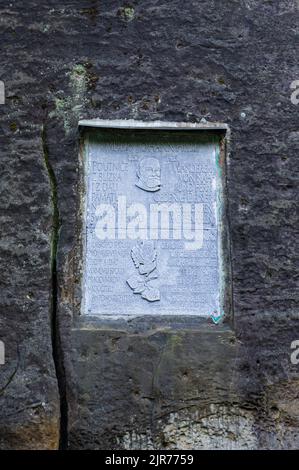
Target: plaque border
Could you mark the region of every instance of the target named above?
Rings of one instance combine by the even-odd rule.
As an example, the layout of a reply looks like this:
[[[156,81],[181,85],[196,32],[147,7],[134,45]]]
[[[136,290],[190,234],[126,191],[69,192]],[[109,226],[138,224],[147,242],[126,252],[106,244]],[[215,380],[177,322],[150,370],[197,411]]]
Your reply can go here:
[[[217,136],[219,140],[216,156],[216,164],[219,172],[220,190],[217,194],[219,200],[217,205],[219,234],[218,238],[220,283],[220,300],[221,310],[224,314],[219,326],[232,326],[234,318],[233,309],[233,292],[232,275],[229,206],[227,175],[227,168],[229,164],[230,130],[229,126],[224,123],[202,121],[198,123],[159,121],[144,121],[128,119],[113,120],[99,119],[84,119],[79,121],[79,130],[81,135],[80,150],[80,204],[79,215],[81,228],[79,266],[79,270],[81,289],[81,299],[78,316],[81,322],[92,327],[98,325],[119,327],[121,322],[126,329],[129,322],[134,329],[138,323],[138,330],[153,320],[155,324],[173,326],[180,328],[194,326],[198,328],[199,324],[214,323],[210,317],[177,314],[171,315],[143,315],[135,314],[131,315],[115,314],[108,315],[104,314],[91,315],[85,313],[84,297],[84,262],[86,242],[85,237],[85,229],[87,182],[87,173],[86,166],[88,150],[88,133],[102,130],[125,130],[132,131],[136,130],[153,131],[191,131],[202,134],[206,130],[211,136],[211,141]]]

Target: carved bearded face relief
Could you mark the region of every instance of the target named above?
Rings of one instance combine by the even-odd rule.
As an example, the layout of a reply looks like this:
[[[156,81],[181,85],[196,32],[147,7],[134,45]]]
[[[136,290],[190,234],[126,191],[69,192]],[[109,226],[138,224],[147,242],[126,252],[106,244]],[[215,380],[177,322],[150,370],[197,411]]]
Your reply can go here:
[[[161,173],[160,164],[158,160],[154,158],[143,158],[139,163],[137,171],[138,181],[135,185],[146,191],[154,192],[159,190],[161,186]]]

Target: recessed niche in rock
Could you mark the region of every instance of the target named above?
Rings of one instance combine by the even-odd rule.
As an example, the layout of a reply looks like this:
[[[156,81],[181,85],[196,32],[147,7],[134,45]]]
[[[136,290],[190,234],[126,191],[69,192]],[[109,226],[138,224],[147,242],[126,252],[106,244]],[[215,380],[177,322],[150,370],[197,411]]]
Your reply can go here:
[[[85,175],[84,260],[82,313],[90,315],[116,316],[149,315],[192,315],[201,316],[222,315],[224,306],[223,265],[223,171],[220,160],[219,136],[208,133],[188,131],[113,129],[95,129],[85,133],[84,157]]]

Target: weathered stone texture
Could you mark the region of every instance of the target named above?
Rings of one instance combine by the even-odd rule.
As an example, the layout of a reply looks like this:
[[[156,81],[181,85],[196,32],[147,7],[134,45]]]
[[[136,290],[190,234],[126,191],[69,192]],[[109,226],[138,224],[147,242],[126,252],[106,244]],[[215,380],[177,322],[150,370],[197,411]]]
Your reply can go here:
[[[0,78],[6,84],[6,104],[0,106],[1,130],[1,295],[0,338],[7,344],[6,366],[0,366],[0,448],[54,448],[58,446],[59,423],[58,381],[62,403],[64,446],[66,439],[66,412],[69,408],[68,437],[72,448],[299,448],[298,366],[290,364],[290,342],[298,337],[298,167],[298,109],[290,101],[290,83],[298,78],[298,0],[242,0],[226,2],[222,0],[182,1],[140,0],[127,3],[120,1],[75,0],[71,2],[16,0],[1,6],[1,43],[3,47]],[[153,319],[142,322],[103,324],[78,318],[80,302],[80,173],[78,118],[87,118],[194,121],[226,122],[231,130],[228,165],[228,190],[232,253],[234,323],[215,327],[207,321],[194,326],[160,323]],[[53,256],[57,263],[58,300],[55,310],[55,271],[53,277]],[[56,372],[52,353],[51,330],[54,337]],[[55,233],[58,238],[57,259],[55,245]]]

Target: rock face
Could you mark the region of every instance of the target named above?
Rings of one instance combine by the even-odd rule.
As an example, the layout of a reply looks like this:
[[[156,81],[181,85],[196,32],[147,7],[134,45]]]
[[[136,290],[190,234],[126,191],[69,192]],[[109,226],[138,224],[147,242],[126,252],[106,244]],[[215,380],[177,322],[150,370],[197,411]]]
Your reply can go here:
[[[1,9],[1,41],[5,44],[0,77],[6,87],[6,103],[0,106],[1,130],[1,229],[0,256],[2,261],[0,335],[6,349],[6,364],[0,366],[0,449],[55,449],[59,446],[75,449],[103,449],[299,448],[299,366],[290,362],[291,342],[299,338],[297,249],[298,223],[296,216],[298,185],[298,107],[291,102],[290,84],[299,77],[296,43],[298,32],[299,3],[294,0],[269,1],[251,0],[228,2],[217,0],[159,2],[155,0],[123,2],[73,0],[68,6],[53,0],[43,2],[17,0]],[[107,324],[103,321],[88,321],[79,315],[81,295],[80,287],[82,212],[81,202],[82,168],[78,122],[80,118],[127,119],[199,122],[203,120],[226,123],[230,126],[229,162],[227,175],[233,287],[234,320],[217,326],[205,320],[191,326],[180,322],[164,323],[153,319]]]

